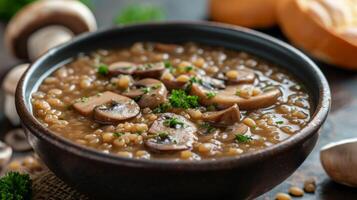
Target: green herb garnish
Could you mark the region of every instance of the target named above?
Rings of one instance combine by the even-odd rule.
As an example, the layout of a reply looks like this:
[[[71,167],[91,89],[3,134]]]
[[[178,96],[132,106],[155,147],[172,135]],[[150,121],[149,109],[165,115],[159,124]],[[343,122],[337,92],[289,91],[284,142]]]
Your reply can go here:
[[[207,98],[210,99],[211,99],[216,96],[216,93],[214,92],[207,92],[206,95]]]
[[[171,104],[167,102],[168,103],[166,103],[161,104],[152,111],[155,113],[163,113],[172,108]]]
[[[174,117],[172,118],[167,119],[162,123],[166,126],[172,128],[177,128],[177,126],[179,126],[183,127],[184,125],[184,123],[178,119]]]
[[[113,135],[116,137],[120,137],[124,135],[124,133],[120,132],[115,132]]]
[[[129,24],[152,21],[160,21],[166,19],[164,11],[161,7],[145,4],[138,5],[131,5],[127,7],[120,11],[120,14],[114,19],[115,23],[119,25],[128,24]]]
[[[99,74],[104,76],[108,74],[109,74],[109,69],[107,65],[103,64],[101,64],[98,68],[98,72]]]
[[[239,90],[237,90],[235,94],[236,96],[240,96],[241,95],[241,91]]]
[[[10,172],[3,176],[0,180],[0,198],[3,200],[29,200],[31,199],[32,187],[32,182],[29,175],[27,174],[21,174],[17,172]]]
[[[78,99],[74,102],[77,103],[85,103],[89,101],[89,97],[82,97]]]
[[[216,130],[217,129],[208,123],[204,123],[200,125],[202,128],[206,129],[206,132],[204,133],[208,134]]]
[[[191,77],[188,82],[188,83],[185,88],[185,91],[188,93],[191,89],[193,83],[197,83],[201,85],[203,84],[203,81],[200,79],[196,77]]]
[[[283,121],[277,121],[274,123],[279,124],[283,124],[285,122]]]
[[[145,87],[141,88],[141,91],[145,94],[149,93],[151,90],[151,88],[149,87]]]
[[[193,70],[195,68],[192,66],[186,66],[185,69],[186,72],[189,72]]]
[[[162,140],[169,139],[169,134],[166,132],[160,132],[157,136]]]
[[[172,107],[179,108],[187,109],[190,108],[195,108],[199,106],[198,100],[198,96],[187,95],[185,91],[183,90],[172,90],[172,92],[170,96],[169,95],[169,100]]]
[[[235,142],[242,143],[246,143],[254,139],[250,136],[248,136],[240,134],[236,134],[235,140],[237,141]]]

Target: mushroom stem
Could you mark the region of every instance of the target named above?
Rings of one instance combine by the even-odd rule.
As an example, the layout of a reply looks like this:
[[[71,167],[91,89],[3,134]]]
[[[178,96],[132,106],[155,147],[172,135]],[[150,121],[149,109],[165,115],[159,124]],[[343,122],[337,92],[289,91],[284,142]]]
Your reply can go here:
[[[42,55],[50,49],[54,47],[64,43],[72,39],[74,36],[73,32],[67,28],[63,26],[55,25],[51,25],[53,26],[48,26],[40,29],[35,32],[29,37],[27,45],[30,60],[33,61],[40,57]]]

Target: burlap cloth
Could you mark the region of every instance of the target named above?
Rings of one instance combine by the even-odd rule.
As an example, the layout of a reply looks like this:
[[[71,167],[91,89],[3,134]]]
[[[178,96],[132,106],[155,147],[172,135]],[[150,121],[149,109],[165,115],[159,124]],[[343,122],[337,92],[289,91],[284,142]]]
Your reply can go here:
[[[53,174],[53,173],[47,170],[35,175],[33,178],[33,200],[89,200],[89,198],[72,188],[67,185]]]

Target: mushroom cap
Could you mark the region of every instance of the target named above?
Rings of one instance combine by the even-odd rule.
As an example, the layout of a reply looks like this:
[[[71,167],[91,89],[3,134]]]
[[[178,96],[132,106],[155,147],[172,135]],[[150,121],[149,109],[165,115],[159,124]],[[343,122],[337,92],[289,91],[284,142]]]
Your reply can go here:
[[[152,109],[165,102],[166,102],[167,98],[167,90],[164,84],[160,81],[155,79],[149,78],[145,78],[135,83],[135,86],[139,86],[139,88],[135,89],[130,90],[126,92],[122,93],[122,95],[132,98],[140,97],[139,101],[138,99],[138,103],[142,109],[148,107]],[[145,92],[144,90],[146,87],[147,91]]]
[[[229,86],[223,90],[215,91],[216,95],[212,98],[207,98],[206,93],[210,91],[197,84],[193,84],[191,89],[191,93],[199,97],[200,103],[207,106],[210,105],[216,105],[220,108],[226,108],[231,106],[237,104],[241,110],[249,110],[262,108],[270,106],[274,104],[278,99],[281,95],[281,91],[279,89],[275,88],[271,90],[266,91],[256,96],[252,96],[248,98],[243,98],[236,95],[236,90],[242,88],[252,86],[248,85],[240,84],[242,85]]]
[[[4,141],[9,145],[16,151],[26,151],[32,149],[31,145],[28,142],[25,133],[23,129],[14,129],[10,131],[5,135]]]
[[[348,139],[333,143],[331,143],[323,147],[320,152],[320,157],[321,163],[324,169],[329,176],[335,181],[342,184],[353,187],[357,187],[357,175],[356,171],[357,163],[357,156],[356,158],[357,150],[357,141],[356,137],[351,139]]]
[[[116,102],[121,103],[119,102],[125,103],[123,102],[133,103],[135,110],[138,110],[137,114],[138,114],[140,109],[138,105],[131,99],[125,96],[120,95],[109,91],[104,92],[104,93],[89,97],[84,100],[81,100],[73,104],[73,108],[82,115],[85,116],[90,116],[93,114],[94,110],[97,106],[104,105],[112,102]]]
[[[9,23],[5,33],[5,41],[6,45],[15,56],[22,59],[28,59],[29,56],[27,46],[28,40],[31,34],[44,27],[51,25],[61,25],[69,29],[76,35],[84,32],[93,31],[97,29],[96,21],[94,16],[88,7],[78,1],[74,0],[56,1],[40,0],[26,6],[15,15]]]
[[[216,126],[221,126],[223,127],[235,124],[235,123],[239,122],[240,118],[240,113],[239,108],[237,104],[234,104],[234,105],[224,110],[218,111],[205,112],[202,117],[204,121],[206,121],[215,125]]]
[[[125,99],[121,100],[123,101],[113,101],[107,104],[98,106],[94,109],[94,118],[98,123],[105,124],[112,124],[128,119],[132,118],[139,114],[140,110],[140,109],[137,104],[133,100],[129,101]]]
[[[116,75],[123,74],[129,75],[133,74],[133,73],[136,69],[136,64],[134,63],[122,61],[117,61],[119,62],[115,62],[109,65],[109,73],[114,76]]]
[[[168,134],[166,139],[157,137],[148,139],[145,144],[153,150],[160,151],[176,151],[180,150],[191,149],[193,142],[198,139],[195,134],[197,131],[195,124],[194,124],[184,117],[182,116],[171,113],[165,113],[160,115],[158,119],[154,121],[149,130],[149,133],[154,134],[158,134],[163,132]],[[169,127],[164,123],[168,119],[172,119],[174,118],[182,122],[182,125],[174,127]]]
[[[12,155],[13,151],[12,151],[11,147],[0,141],[0,173],[1,171],[6,165],[10,159]]]
[[[3,84],[2,86],[4,91],[12,95],[15,95],[16,88],[19,80],[25,71],[26,71],[29,66],[29,64],[27,63],[25,64],[21,64],[13,68],[6,76],[3,82]]]
[[[242,69],[238,70],[238,77],[237,75],[236,79],[230,79],[226,77],[223,73],[219,73],[216,78],[227,81],[228,84],[235,84],[250,83],[254,83],[256,76],[253,70],[249,69],[245,68],[247,69]]]

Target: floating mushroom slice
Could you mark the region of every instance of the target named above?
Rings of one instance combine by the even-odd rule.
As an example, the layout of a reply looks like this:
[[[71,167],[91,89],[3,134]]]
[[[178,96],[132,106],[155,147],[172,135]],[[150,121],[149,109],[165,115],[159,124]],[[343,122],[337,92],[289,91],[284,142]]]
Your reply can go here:
[[[339,183],[353,187],[357,187],[357,173],[356,175],[357,160],[356,156],[357,152],[357,139],[356,138],[352,139],[349,139],[329,144],[323,147],[320,152],[320,157],[322,165],[327,174],[335,181]]]
[[[148,78],[140,80],[136,84],[135,82],[136,89],[132,89],[126,92],[122,93],[124,95],[128,97],[136,99],[136,98],[140,99],[137,102],[141,108],[145,108],[147,107],[151,108],[155,108],[159,105],[167,101],[167,90],[164,84],[160,81],[155,79]]]
[[[180,53],[184,50],[183,49],[181,46],[174,44],[167,44],[161,43],[157,43],[154,45],[154,49],[158,51],[173,53]]]
[[[149,130],[150,135],[151,133],[155,137],[146,140],[145,144],[150,148],[155,151],[177,151],[182,150],[191,149],[193,142],[198,139],[195,135],[197,129],[195,125],[187,119],[185,117],[171,113],[164,113],[152,124]],[[183,124],[178,125],[174,127],[170,127],[166,125],[165,121],[171,119],[176,119]],[[165,138],[159,135],[165,133]]]
[[[163,73],[166,68],[165,69],[165,64],[162,62],[157,62],[159,63],[154,63],[138,65],[136,69],[133,73],[134,76],[138,76],[144,78],[156,78],[160,77],[162,73]]]
[[[200,80],[200,85],[207,89],[211,89],[209,90],[216,89],[223,89],[227,86],[224,83],[224,81],[214,78],[207,76],[201,76],[200,78],[201,82]]]
[[[109,103],[114,102],[130,105],[131,108],[134,108],[139,109],[139,106],[131,99],[127,97],[108,91],[105,92],[91,97],[84,97],[78,100],[77,101],[77,102],[73,104],[73,108],[82,115],[83,115],[88,117],[92,115],[94,110],[97,106],[104,105]]]
[[[0,141],[0,171],[1,173],[2,169],[4,169],[6,165],[9,161],[11,157],[13,152],[11,148],[11,147]]]
[[[239,108],[237,104],[234,104],[234,105],[224,110],[218,111],[207,112],[203,113],[202,119],[205,121],[210,123],[216,126],[220,126],[223,127],[235,124],[235,123],[239,122],[240,118],[240,113]]]
[[[273,88],[267,91],[264,91],[260,94],[256,96],[252,96],[247,98],[240,97],[236,92],[240,90],[245,87],[251,87],[251,85],[243,85],[229,86],[224,90],[213,91],[216,95],[212,98],[207,97],[207,93],[212,91],[208,90],[196,84],[193,84],[191,90],[191,94],[198,96],[201,104],[208,106],[211,105],[216,105],[220,108],[226,108],[236,104],[238,105],[240,109],[245,110],[250,110],[262,108],[270,106],[276,103],[281,94],[280,90],[276,88]]]
[[[254,83],[256,76],[253,70],[247,69],[241,69],[236,71],[238,71],[238,76],[234,79],[227,78],[227,76],[225,74],[221,73],[218,74],[217,77],[219,79],[227,81],[228,84],[231,84]]]
[[[140,110],[139,106],[132,100],[128,98],[127,99],[123,99],[120,101],[113,101],[107,104],[98,106],[94,109],[94,118],[98,123],[105,124],[112,124],[125,120],[132,118],[139,114]]]
[[[224,133],[224,135],[221,135],[220,140],[224,142],[231,142],[235,140],[237,134],[239,134],[244,135],[248,130],[248,126],[242,123],[235,123],[234,125],[227,127],[227,129]]]
[[[109,73],[114,76],[116,75],[123,74],[129,75],[133,74],[133,73],[136,69],[136,64],[130,62],[126,62],[120,61],[121,62],[116,62],[109,65]]]
[[[14,129],[10,131],[5,135],[4,141],[9,145],[16,151],[27,151],[32,149],[32,148],[28,142],[24,131],[23,129]]]

